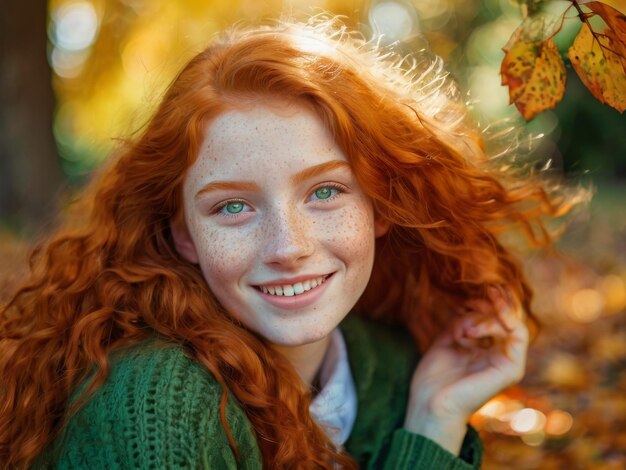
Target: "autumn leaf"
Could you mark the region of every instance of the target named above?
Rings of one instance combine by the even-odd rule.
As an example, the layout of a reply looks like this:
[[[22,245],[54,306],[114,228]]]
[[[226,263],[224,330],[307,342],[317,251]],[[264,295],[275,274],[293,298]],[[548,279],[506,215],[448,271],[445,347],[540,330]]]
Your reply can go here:
[[[595,1],[585,2],[584,6],[588,8],[601,17],[610,29],[612,29],[621,40],[626,42],[626,16],[618,10],[603,2]]]
[[[580,0],[577,2],[581,5],[587,6],[590,4],[595,3],[595,4],[607,6],[619,13],[626,14],[626,0],[604,0],[600,1],[592,0]]]
[[[586,23],[581,29],[568,52],[568,56],[576,72],[584,84],[598,100],[611,106],[622,113],[626,108],[626,73],[623,63],[623,58],[619,53],[623,47],[613,30],[609,28],[601,34],[594,34]]]
[[[550,38],[543,40],[529,40],[525,38],[522,29],[517,29],[504,49],[505,55],[501,65],[502,84],[508,86],[510,103],[514,103],[525,119],[530,120],[537,114],[547,109],[553,108],[562,98],[565,90],[566,76],[564,65],[554,41]]]
[[[602,2],[593,1],[583,4],[588,8],[601,17],[611,32],[610,34],[613,38],[614,51],[619,55],[626,74],[626,16],[614,8]]]

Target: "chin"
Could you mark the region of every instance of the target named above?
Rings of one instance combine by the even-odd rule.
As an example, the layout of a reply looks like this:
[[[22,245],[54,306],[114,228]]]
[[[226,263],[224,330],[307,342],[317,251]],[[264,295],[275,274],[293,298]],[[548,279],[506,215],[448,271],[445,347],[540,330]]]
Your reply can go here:
[[[327,331],[321,329],[312,333],[296,335],[292,334],[288,335],[287,334],[281,335],[270,335],[265,337],[271,344],[282,347],[296,347],[314,343],[324,339],[332,332],[334,328],[331,328]]]

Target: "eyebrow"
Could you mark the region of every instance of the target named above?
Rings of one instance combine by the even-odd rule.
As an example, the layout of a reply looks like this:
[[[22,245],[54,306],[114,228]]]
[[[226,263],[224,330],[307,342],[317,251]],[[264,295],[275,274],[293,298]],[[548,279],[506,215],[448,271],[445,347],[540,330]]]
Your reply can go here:
[[[340,160],[332,160],[305,169],[293,175],[291,179],[294,184],[298,184],[322,174],[340,169],[350,168],[350,166],[346,161]],[[258,184],[253,181],[214,181],[205,185],[196,193],[195,198],[196,199],[209,192],[221,190],[250,191],[260,191]]]
[[[333,171],[340,169],[349,169],[350,165],[346,161],[340,160],[332,160],[305,169],[295,174],[291,179],[294,184],[302,183],[307,180],[317,176],[321,174]]]
[[[196,193],[195,198],[196,199],[207,193],[214,191],[224,190],[247,191],[259,191],[260,189],[256,182],[250,181],[215,181],[209,183],[204,186]]]

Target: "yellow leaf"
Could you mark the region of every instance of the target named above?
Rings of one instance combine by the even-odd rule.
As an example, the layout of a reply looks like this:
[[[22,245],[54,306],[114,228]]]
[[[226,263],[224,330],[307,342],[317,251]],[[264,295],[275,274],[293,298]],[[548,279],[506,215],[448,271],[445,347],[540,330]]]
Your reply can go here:
[[[510,102],[514,103],[525,119],[529,120],[537,114],[547,109],[553,108],[562,98],[565,90],[566,76],[564,65],[554,41],[550,39],[545,40],[525,41],[520,39],[520,35],[515,34],[505,49],[506,55],[501,65],[502,85],[508,85]]]
[[[614,52],[618,54],[620,57],[622,65],[626,74],[626,16],[616,9],[604,3],[596,1],[585,3],[585,6],[603,19],[611,33],[613,40]]]
[[[615,52],[619,50],[619,44],[611,29],[606,30],[603,34],[595,36],[585,23],[581,29],[574,42],[568,51],[568,55],[575,70],[583,83],[598,100],[611,106],[622,113],[626,108],[626,73],[622,64],[622,58]]]
[[[538,46],[540,42],[536,42],[519,42],[515,44],[507,51],[505,56],[501,65],[502,85],[509,85],[509,95],[511,104],[522,95],[526,84],[530,78],[537,58]]]
[[[604,21],[622,40],[626,40],[626,16],[618,10],[610,6],[603,2],[595,1],[587,2],[584,5],[601,17]]]
[[[578,3],[586,6],[591,3],[600,3],[611,7],[619,11],[619,12],[626,13],[626,0],[610,0],[594,1],[590,1],[587,0],[583,1],[579,1]]]

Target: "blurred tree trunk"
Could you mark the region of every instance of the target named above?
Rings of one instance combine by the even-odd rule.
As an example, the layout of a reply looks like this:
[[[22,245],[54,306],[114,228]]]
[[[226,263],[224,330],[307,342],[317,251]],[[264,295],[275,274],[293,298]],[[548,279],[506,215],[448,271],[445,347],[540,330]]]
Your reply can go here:
[[[51,73],[47,60],[47,0],[18,0],[4,2],[0,16],[0,223],[5,222],[30,231],[51,219],[55,212],[57,196],[63,178],[52,132],[52,121],[54,106],[54,96],[51,84]]]

